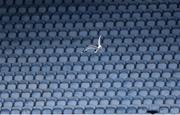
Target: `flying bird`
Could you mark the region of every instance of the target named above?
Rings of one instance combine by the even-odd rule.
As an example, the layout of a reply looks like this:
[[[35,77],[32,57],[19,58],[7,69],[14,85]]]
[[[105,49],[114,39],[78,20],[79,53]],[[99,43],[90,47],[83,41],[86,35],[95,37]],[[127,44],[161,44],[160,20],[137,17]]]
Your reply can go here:
[[[99,37],[97,46],[95,45],[90,45],[87,47],[85,47],[87,48],[83,51],[86,52],[89,50],[95,50],[94,53],[97,53],[101,48],[102,50],[101,39],[101,34]]]

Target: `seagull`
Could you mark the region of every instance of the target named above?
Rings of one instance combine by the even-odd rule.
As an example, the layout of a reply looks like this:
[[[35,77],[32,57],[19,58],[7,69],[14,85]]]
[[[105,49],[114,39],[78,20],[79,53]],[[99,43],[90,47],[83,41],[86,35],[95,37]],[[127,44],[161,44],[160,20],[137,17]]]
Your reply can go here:
[[[85,47],[87,48],[83,51],[86,52],[89,50],[94,49],[95,50],[94,53],[97,53],[101,48],[102,50],[101,39],[101,34],[98,39],[98,43],[96,47],[96,45],[90,45],[87,47]]]

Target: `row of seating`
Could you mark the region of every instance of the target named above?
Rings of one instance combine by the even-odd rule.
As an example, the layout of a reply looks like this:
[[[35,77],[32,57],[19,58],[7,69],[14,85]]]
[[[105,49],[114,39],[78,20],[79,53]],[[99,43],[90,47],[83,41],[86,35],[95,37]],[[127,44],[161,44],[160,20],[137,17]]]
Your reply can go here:
[[[165,19],[161,18],[163,19],[150,19],[144,20],[140,19],[132,20],[119,20],[114,22],[114,20],[109,21],[107,20],[102,20],[97,22],[93,21],[89,21],[73,22],[66,22],[68,21],[62,22],[51,22],[49,21],[45,23],[39,22],[19,23],[5,23],[0,24],[0,29],[5,30],[23,30],[21,31],[33,29],[38,30],[43,30],[45,29],[50,31],[53,30],[63,29],[62,30],[65,28],[68,30],[72,30],[77,28],[80,29],[89,29],[104,28],[102,29],[111,28],[119,27],[124,28],[135,28],[150,27],[157,28],[166,27],[166,29],[170,28],[177,25],[180,25],[180,21],[179,20],[175,18],[176,19]]]
[[[67,47],[68,45],[68,48],[72,48],[83,47],[87,45],[95,43],[97,44],[97,40],[98,34],[97,36],[93,36],[81,37],[79,39],[75,37],[72,38],[70,37],[62,39],[56,37],[51,39],[49,37],[44,40],[41,38],[40,38],[29,40],[30,39],[29,37],[26,39],[19,38],[19,40],[17,39],[10,38],[2,39],[0,42],[0,49],[3,50],[4,48],[19,49],[19,48],[23,49],[32,48],[30,49],[36,48],[36,49],[40,48],[44,49],[51,48],[65,48],[63,49],[64,51]],[[106,48],[111,47],[115,47],[126,46],[127,48],[130,47],[136,47],[136,49],[141,46],[146,47],[148,47],[145,49],[151,48],[151,50],[154,49],[150,47],[156,47],[156,52],[159,48],[161,52],[162,50],[163,49],[169,49],[166,47],[177,47],[178,43],[176,42],[180,42],[180,36],[155,36],[157,37],[150,36],[142,37],[138,36],[130,37],[121,37],[123,36],[116,37],[112,37],[108,36],[110,37],[103,37],[102,42],[101,40],[102,45]],[[165,48],[161,48],[161,47],[165,47]]]
[[[155,69],[157,70],[142,70],[144,71],[136,70],[120,70],[114,71],[116,70],[108,71],[105,70],[101,71],[97,71],[91,72],[93,71],[88,71],[74,72],[76,71],[70,72],[59,71],[55,72],[26,72],[8,73],[1,73],[0,78],[0,80],[5,81],[20,81],[24,80],[26,81],[37,80],[41,81],[42,80],[52,81],[53,80],[65,80],[65,79],[69,80],[73,80],[77,79],[82,80],[87,79],[91,80],[100,79],[117,79],[119,78],[123,80],[124,79],[130,78],[135,79],[141,78],[144,79],[152,78],[157,79],[164,78],[162,79],[178,78],[180,71],[172,69],[166,70],[161,70]],[[171,83],[170,84],[174,86],[176,80]]]
[[[148,107],[149,104],[157,105],[161,104],[159,103],[160,101],[163,106],[166,105],[179,107],[179,103],[175,104],[174,101],[175,99],[171,97],[167,97],[166,99],[168,100],[161,99],[161,97],[158,97],[153,99],[151,98],[145,98],[141,100],[140,99],[142,98],[136,98],[133,100],[131,100],[128,98],[121,99],[111,98],[111,100],[107,98],[102,99],[96,98],[89,99],[87,98],[76,99],[72,98],[68,99],[68,100],[64,98],[57,99],[55,98],[47,99],[47,100],[42,98],[38,99],[30,99],[32,98],[26,99],[21,99],[15,100],[11,99],[7,99],[0,102],[3,102],[3,105],[0,107],[3,108],[10,107],[8,108],[19,107],[23,108],[25,107],[29,107],[29,108],[34,106],[35,107],[52,107],[50,108],[57,106],[63,107],[66,106],[78,106],[82,107],[91,106],[116,106],[120,105],[129,106],[127,105],[136,106],[143,106]],[[177,101],[179,101],[178,99]]]
[[[63,37],[67,37],[69,36],[71,38],[75,37],[79,37],[84,38],[85,36],[89,36],[93,37],[98,36],[98,32],[97,30],[93,29],[91,30],[73,31],[73,30],[68,32],[63,30],[59,32],[48,32],[44,31],[36,32],[21,32],[17,34],[16,32],[9,32],[7,35],[7,32],[1,32],[0,35],[1,35],[0,39],[6,39],[4,38],[11,39],[27,37],[29,38],[33,37],[36,37],[41,39],[44,38]],[[135,29],[135,28],[130,30],[126,29],[117,30],[117,29],[102,30],[99,34],[106,36],[106,35],[109,36],[113,37],[117,36],[121,37],[120,36],[126,37],[133,36],[145,36],[147,37],[153,35],[157,36],[160,35],[164,36],[169,35],[179,35],[180,30],[178,29],[180,28],[174,27],[176,28],[172,28],[160,29],[162,28],[156,29],[145,28],[141,29]],[[95,35],[93,35],[94,33]]]
[[[180,65],[177,63],[176,62],[180,60],[180,54],[178,53],[176,54],[172,52],[166,53],[158,53],[146,52],[146,54],[142,54],[142,52],[133,52],[137,54],[130,53],[126,53],[118,52],[121,53],[120,55],[116,54],[112,53],[114,54],[108,53],[109,54],[100,55],[101,57],[99,58],[98,56],[94,55],[81,55],[80,53],[78,54],[63,54],[65,55],[59,54],[26,54],[19,56],[20,54],[4,56],[0,56],[0,64],[3,66],[7,66],[1,64],[8,64],[6,65],[18,63],[19,65],[22,64],[32,64],[36,62],[36,63],[41,64],[46,63],[52,65],[56,63],[59,63],[60,67],[63,63],[64,64],[71,62],[75,64],[83,66],[84,63],[92,61],[93,63],[96,62],[99,64],[102,63],[101,65],[103,66],[108,63],[114,63],[118,62],[120,63],[123,61],[129,61],[131,62],[126,62],[122,63],[124,67],[125,66],[128,66],[126,65],[133,62],[131,61],[134,61],[133,63],[135,66],[137,62],[138,63],[142,62],[147,63],[147,61],[157,64],[157,66],[162,63],[166,63],[167,68],[176,68]]]
[[[1,65],[0,69],[1,73],[12,72],[37,72],[41,71],[44,72],[48,72],[55,71],[53,72],[63,71],[67,72],[74,71],[78,72],[83,71],[92,71],[92,70],[96,71],[100,71],[104,70],[108,71],[119,70],[150,70],[155,71],[156,69],[163,70],[167,70],[178,69],[177,64],[174,64],[174,62],[167,61],[163,61],[159,63],[156,61],[140,61],[136,62],[112,62],[106,63],[102,62],[96,63],[98,62],[87,62],[87,64],[85,64],[77,62],[65,62],[67,63],[58,62],[53,64],[51,63],[35,63],[35,62],[31,64],[1,64]],[[123,61],[127,61],[129,60],[125,60]]]
[[[44,108],[38,107],[24,107],[21,109],[20,109],[17,107],[9,108],[5,107],[0,110],[1,114],[21,114],[19,113],[26,114],[61,114],[73,114],[71,113],[78,114],[83,114],[81,113],[90,114],[100,114],[104,113],[108,114],[119,113],[119,114],[126,113],[132,114],[133,113],[159,113],[179,113],[180,110],[178,106],[174,105],[174,106],[165,105],[161,107],[157,106],[156,108],[154,107],[148,108],[148,106],[139,106],[139,107],[131,105],[132,106],[120,105],[118,106],[106,106],[108,107],[101,106],[95,107],[91,106],[79,107],[80,106],[75,107],[71,106],[57,107],[58,106],[52,107],[42,107]],[[152,110],[150,109],[153,108]]]
[[[0,53],[2,57],[5,56],[9,56],[16,57],[20,55],[27,56],[31,55],[36,54],[35,56],[43,55],[43,56],[47,55],[48,56],[50,54],[56,56],[61,56],[58,54],[69,55],[80,55],[79,53],[83,54],[81,52],[90,44],[97,44],[97,39],[93,40],[82,40],[83,45],[77,45],[80,44],[80,40],[76,42],[71,43],[70,44],[71,40],[67,40],[62,43],[61,45],[55,44],[49,41],[48,40],[40,43],[40,41],[32,42],[31,44],[27,42],[31,42],[29,41],[21,43],[24,44],[23,46],[6,46],[5,44],[10,44],[8,43],[10,42],[6,41],[1,42],[2,46],[0,46]],[[129,55],[132,55],[132,53],[138,54],[145,53],[144,55],[155,55],[155,53],[159,54],[158,53],[163,55],[166,51],[168,55],[170,52],[171,54],[171,55],[180,53],[179,52],[180,46],[179,47],[178,43],[153,43],[153,41],[149,42],[154,44],[152,45],[148,43],[134,43],[131,41],[132,39],[127,39],[129,38],[120,40],[116,39],[115,38],[112,42],[107,39],[102,41],[103,48],[105,55],[113,55],[113,52],[116,56],[119,52],[119,55],[121,55],[121,53]],[[155,41],[160,40],[162,39],[160,38],[156,38]],[[132,42],[128,44],[126,43],[125,42],[130,41]],[[87,53],[85,53],[88,55],[91,55]],[[122,40],[124,41],[124,43],[123,44]],[[35,46],[30,46],[30,45],[34,45]],[[119,43],[116,42],[121,42]],[[113,45],[110,44],[112,43]],[[26,43],[26,46],[24,46],[25,45]],[[39,43],[39,47],[38,45]],[[49,43],[49,47],[48,45]]]
[[[125,90],[119,90],[117,95],[110,94],[115,92],[111,91],[107,91],[105,94],[102,89],[100,90],[95,90],[97,91],[95,95],[91,95],[93,91],[87,90],[87,92],[79,92],[82,90],[76,90],[78,91],[71,92],[71,90],[67,90],[63,92],[60,90],[49,91],[45,90],[46,91],[37,90],[37,89],[33,91],[25,90],[23,92],[13,91],[10,95],[8,91],[4,92],[0,95],[5,97],[1,97],[1,107],[23,107],[32,106],[30,107],[37,106],[42,106],[40,107],[47,106],[52,106],[50,107],[57,106],[64,106],[68,105],[72,106],[76,106],[81,105],[79,106],[95,105],[93,106],[102,105],[106,106],[111,105],[134,105],[138,106],[143,105],[150,105],[154,104],[158,105],[162,105],[166,104],[171,105],[179,105],[180,101],[179,95],[171,94],[173,95],[156,95],[157,92],[154,92],[157,90],[152,90],[147,96],[145,91],[147,90],[140,90],[140,95],[133,95],[134,92],[128,92],[126,96],[125,94]],[[177,88],[175,92],[175,90],[172,91],[173,93],[179,92]]]
[[[158,3],[162,3],[163,5],[164,1],[162,0],[155,1],[151,0],[139,0],[141,1],[137,0],[95,0],[97,1],[91,0],[67,0],[69,1],[63,0],[39,0],[33,1],[35,0],[8,0],[6,1],[2,1],[1,0],[0,5],[8,5],[6,6],[15,5],[39,5],[43,4],[44,5],[54,4],[59,5],[63,5],[70,4],[70,5],[74,4],[78,5],[76,4],[92,3],[94,2],[94,3],[98,2],[96,3],[115,3],[113,4],[117,3],[115,4],[126,3],[151,3],[153,2]],[[174,1],[170,0],[166,0],[168,1],[164,3],[176,3],[179,1],[173,0]]]
[[[152,88],[150,88],[154,86],[153,85],[152,81],[148,83],[149,82],[145,83],[148,85],[144,88],[133,87],[132,82],[128,81],[124,81],[126,82],[121,86],[125,86],[123,87],[117,86],[118,82],[113,84],[114,86],[115,87],[105,86],[99,87],[100,84],[95,84],[97,83],[92,84],[92,87],[89,86],[88,83],[82,83],[81,86],[84,86],[88,88],[80,88],[76,83],[75,86],[77,88],[69,88],[75,84],[71,85],[66,82],[59,85],[60,89],[56,86],[58,88],[55,90],[52,88],[48,88],[47,84],[44,83],[40,84],[32,83],[28,85],[29,89],[26,89],[26,85],[19,85],[22,86],[21,89],[19,89],[11,88],[14,90],[5,90],[0,92],[0,95],[1,99],[13,98],[17,99],[21,97],[24,98],[31,98],[29,97],[38,98],[43,97],[47,98],[54,97],[63,97],[67,98],[74,97],[80,97],[84,96],[88,97],[99,96],[97,97],[113,96],[117,96],[122,97],[129,96],[133,98],[135,96],[145,96],[143,97],[152,96],[150,97],[157,96],[169,96],[169,95],[178,97],[180,94],[180,90],[179,86],[173,88],[167,87],[162,84],[160,84],[161,82],[158,83],[162,86],[160,86]],[[108,83],[109,82],[105,83],[102,85],[107,84],[108,86]],[[38,87],[42,89],[37,89]],[[129,90],[126,89],[129,88]],[[164,90],[163,87],[164,86]]]
[[[71,48],[71,52],[68,53],[70,53],[79,52],[75,50],[80,50],[80,49],[85,47],[90,44],[97,44],[97,39],[94,39],[99,36],[98,35],[93,37],[88,36],[84,38],[80,37],[79,39],[75,37],[76,38],[70,38],[58,39],[60,38],[54,39],[57,37],[50,39],[51,38],[43,39],[33,39],[29,38],[25,39],[20,38],[18,39],[8,39],[8,38],[0,40],[0,53],[4,55],[16,53],[14,54],[24,54],[22,53],[28,54],[37,53],[35,54],[50,53],[66,53],[68,49],[69,51]],[[132,52],[133,51],[148,51],[157,52],[159,51],[164,52],[162,51],[168,52],[168,50],[173,51],[177,51],[179,47],[178,42],[180,42],[180,37],[178,36],[155,36],[157,37],[150,36],[144,37],[140,36],[132,37],[124,37],[120,36],[122,37],[103,37],[102,42],[102,44],[106,51],[111,51],[111,49],[114,53],[118,48],[122,49],[118,51]],[[26,51],[26,50],[30,50],[31,51]]]
[[[178,19],[179,17],[180,11],[170,11],[172,10],[164,12],[162,11],[157,11],[151,12],[151,11],[127,12],[117,13],[115,12],[111,14],[107,14],[112,12],[96,13],[97,14],[88,13],[87,11],[87,14],[82,13],[70,14],[57,14],[49,15],[45,14],[41,15],[42,14],[30,15],[10,15],[2,15],[2,17],[0,19],[3,23],[7,22],[11,23],[13,22],[20,23],[20,21],[28,23],[29,22],[47,22],[50,20],[55,22],[60,20],[63,21],[70,21],[74,22],[81,21],[87,21],[89,20],[94,21],[98,21],[106,19],[107,20],[118,20],[118,19],[122,20],[132,19],[130,20],[139,19],[147,19],[145,20],[154,19],[160,19],[164,18],[169,19],[174,18]]]
[[[7,14],[7,13],[11,14],[15,14],[22,13],[20,14],[26,13],[24,14],[31,13],[29,14],[36,13],[44,13],[48,12],[49,13],[66,12],[94,12],[98,10],[99,11],[115,11],[119,10],[124,11],[144,10],[142,11],[151,10],[166,10],[171,9],[178,8],[178,5],[172,2],[173,3],[165,4],[161,3],[163,4],[149,3],[139,3],[141,4],[133,3],[122,3],[118,5],[118,6],[112,3],[111,5],[109,4],[93,5],[95,4],[91,5],[91,4],[87,6],[87,5],[70,6],[66,5],[62,6],[53,5],[51,6],[45,5],[36,7],[36,5],[25,7],[9,7],[0,8],[0,14]]]
[[[155,87],[160,88],[164,87],[165,91],[166,90],[165,88],[166,86],[169,91],[172,87],[176,87],[180,86],[180,82],[178,77],[176,78],[160,78],[158,79],[153,77],[147,78],[127,78],[123,77],[126,75],[123,73],[117,78],[113,78],[115,79],[109,78],[96,78],[92,79],[88,78],[85,79],[81,78],[75,78],[72,73],[72,75],[68,75],[68,77],[74,77],[74,78],[70,78],[64,79],[66,78],[61,78],[54,80],[46,76],[46,79],[38,80],[22,80],[20,81],[12,80],[11,76],[5,76],[3,81],[0,82],[0,86],[1,86],[0,90],[2,91],[7,89],[9,90],[22,89],[26,90],[24,89],[53,89],[60,88],[64,89],[69,88],[75,89],[82,88],[112,88],[110,87],[117,88],[121,88],[125,87],[126,88],[130,88],[134,87],[139,88],[145,87],[146,88]],[[157,72],[151,75],[158,76]],[[102,74],[98,75],[100,76],[104,75]],[[41,79],[39,78],[33,78],[36,79]],[[26,77],[25,75],[25,79],[27,79]],[[178,75],[180,73],[179,71]],[[6,78],[9,77],[11,78]]]

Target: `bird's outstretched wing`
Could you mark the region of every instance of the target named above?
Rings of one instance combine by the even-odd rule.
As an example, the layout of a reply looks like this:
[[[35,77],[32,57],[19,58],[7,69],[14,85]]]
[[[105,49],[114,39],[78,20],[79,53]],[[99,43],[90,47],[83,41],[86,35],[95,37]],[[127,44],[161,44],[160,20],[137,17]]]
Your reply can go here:
[[[101,36],[100,34],[98,41],[98,47],[102,46],[101,45]]]
[[[97,46],[93,45],[89,45],[84,51],[86,51],[92,49],[97,49]]]

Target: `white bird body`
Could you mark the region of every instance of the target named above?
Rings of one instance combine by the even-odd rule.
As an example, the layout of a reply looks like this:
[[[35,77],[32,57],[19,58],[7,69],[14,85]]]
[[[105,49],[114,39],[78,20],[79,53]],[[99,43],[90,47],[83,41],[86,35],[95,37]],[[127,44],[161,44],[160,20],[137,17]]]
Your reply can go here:
[[[86,48],[84,51],[85,52],[91,49],[92,49],[96,50],[93,52],[96,53],[101,49],[102,49],[101,40],[101,34],[99,37],[97,46],[95,45],[90,45],[87,47]]]

